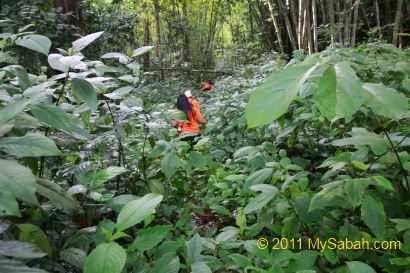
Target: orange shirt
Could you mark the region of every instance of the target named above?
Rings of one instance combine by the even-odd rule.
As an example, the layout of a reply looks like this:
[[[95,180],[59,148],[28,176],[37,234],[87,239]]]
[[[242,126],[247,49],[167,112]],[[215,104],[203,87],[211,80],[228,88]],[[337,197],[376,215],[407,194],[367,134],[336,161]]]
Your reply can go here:
[[[189,122],[190,123],[182,122],[178,122],[177,125],[182,127],[182,129],[181,134],[186,133],[195,133],[199,134],[200,133],[200,129],[197,121],[202,118],[199,108],[194,106],[192,111],[188,118]]]
[[[210,90],[214,88],[214,85],[213,85],[209,83],[204,83],[204,89],[209,90]]]
[[[189,97],[188,99],[189,101],[192,105],[200,110],[200,106],[198,101],[192,97]]]

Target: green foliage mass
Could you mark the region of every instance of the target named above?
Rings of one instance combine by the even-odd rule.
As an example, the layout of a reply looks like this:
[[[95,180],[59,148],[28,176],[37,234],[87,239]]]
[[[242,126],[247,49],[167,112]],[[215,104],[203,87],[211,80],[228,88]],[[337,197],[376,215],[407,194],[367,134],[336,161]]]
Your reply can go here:
[[[294,59],[283,68],[283,60],[270,60],[267,54],[258,63],[239,68],[235,75],[221,79],[211,91],[194,92],[201,104],[201,110],[209,123],[192,151],[188,144],[177,139],[167,123],[172,115],[176,94],[166,96],[151,86],[140,87],[139,57],[151,47],[130,50],[126,53],[110,52],[95,61],[88,61],[81,51],[105,34],[100,31],[73,41],[70,47],[50,54],[50,40],[45,36],[20,32],[1,35],[0,101],[0,272],[83,272],[87,273],[154,272],[382,272],[408,272],[410,264],[409,182],[410,178],[408,84],[410,68],[410,52],[385,44],[364,45],[357,48],[328,49],[320,53]],[[306,242],[310,239],[326,240],[330,238],[357,240],[399,240],[402,248],[377,250],[308,249]],[[8,62],[15,46],[27,48],[35,54],[47,54],[49,75],[28,73],[25,66]],[[273,238],[301,239],[301,249],[282,246],[276,249]],[[268,238],[269,248],[259,250],[255,241],[262,236]]]

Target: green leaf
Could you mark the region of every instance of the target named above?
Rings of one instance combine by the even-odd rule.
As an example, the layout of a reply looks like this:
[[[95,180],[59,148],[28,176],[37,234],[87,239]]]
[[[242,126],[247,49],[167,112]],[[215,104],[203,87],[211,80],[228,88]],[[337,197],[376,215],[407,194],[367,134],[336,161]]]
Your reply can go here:
[[[367,170],[368,168],[369,167],[365,164],[359,161],[353,160],[351,162],[353,166],[361,170]]]
[[[244,209],[244,213],[247,214],[251,213],[258,210],[262,208],[272,200],[275,196],[277,192],[278,191],[266,191],[264,192],[263,192],[252,199],[250,201],[245,207]]]
[[[188,159],[191,164],[196,168],[201,169],[205,169],[206,167],[206,159],[198,152],[191,152],[189,155],[189,159]]]
[[[237,212],[236,219],[236,224],[240,229],[240,230],[242,234],[245,229],[247,220],[246,217],[246,216],[242,209],[241,209]]]
[[[136,249],[141,250],[143,251],[152,249],[154,247],[160,243],[171,229],[173,227],[169,226],[154,226],[156,227],[151,227],[141,230],[137,231],[136,238],[130,247],[129,250],[133,251]]]
[[[359,109],[363,102],[363,93],[362,84],[360,80],[357,76],[355,72],[350,66],[347,62],[343,62],[335,64],[335,69],[337,82],[336,87],[336,97],[337,101],[336,106],[336,115],[345,119],[351,117]]]
[[[45,36],[33,34],[30,35],[26,35],[18,38],[15,42],[17,45],[22,46],[27,48],[41,53],[47,56],[51,47],[51,42],[49,38]]]
[[[396,91],[395,89],[386,87],[382,84],[366,83],[363,86],[365,98],[364,104],[368,107],[372,109],[375,114],[396,120],[401,119],[399,118],[407,113],[408,107],[407,99],[405,95]]]
[[[233,253],[235,254],[231,254],[227,256],[235,262],[235,264],[236,264],[242,268],[252,267],[252,264],[250,258],[247,257],[239,254]]]
[[[21,216],[19,208],[18,203],[11,192],[6,189],[3,184],[0,184],[0,216],[16,216],[20,217]]]
[[[180,262],[179,257],[174,254],[176,253],[167,253],[162,256],[159,260],[156,260],[155,264],[150,273],[178,273],[180,268]]]
[[[379,146],[383,146],[387,148],[390,147],[388,140],[376,135],[372,136],[370,135],[366,136],[362,135],[357,135],[359,136],[355,136],[347,138],[335,140],[330,143],[334,146],[338,146],[359,145],[367,145],[371,146],[372,145]]]
[[[366,264],[362,262],[358,261],[353,261],[351,262],[346,262],[347,265],[350,272],[351,273],[376,273],[376,272],[373,268]]]
[[[104,96],[114,100],[119,99],[121,99],[126,95],[131,92],[134,88],[135,87],[130,86],[126,86],[115,90],[113,92],[106,94],[104,94]]]
[[[385,224],[386,216],[383,204],[379,201],[368,195],[365,195],[361,209],[361,218],[373,233],[379,240],[383,240],[385,233]]]
[[[246,106],[246,110],[245,114],[249,128],[256,127],[267,124],[278,118],[286,112],[290,104],[296,96],[305,81],[317,66],[313,66],[313,62],[302,62],[302,63],[294,65],[270,76],[264,83],[259,86],[252,92],[248,103]]]
[[[123,207],[128,203],[132,201],[137,200],[139,197],[129,194],[124,194],[114,197],[108,201],[107,206],[112,209],[116,211],[116,212],[120,212]]]
[[[78,211],[82,211],[82,206],[74,199],[61,187],[57,184],[44,179],[37,178],[36,183],[37,193],[45,197],[51,201],[67,209],[70,209]]]
[[[268,180],[271,176],[273,172],[273,169],[271,168],[265,168],[255,172],[250,176],[246,179],[244,186],[244,187],[248,187],[248,188],[253,185],[261,184]]]
[[[58,70],[62,72],[67,72],[69,71],[69,67],[61,62],[60,59],[64,57],[63,55],[59,54],[50,54],[48,57],[48,62],[50,66],[51,67],[56,70]]]
[[[136,200],[130,202],[125,205],[121,210],[118,216],[116,225],[117,231],[122,231],[143,221],[147,217],[154,213],[155,213],[155,209],[157,205],[162,201],[163,196],[161,195],[150,193]]]
[[[44,123],[57,129],[61,129],[62,130],[70,133],[72,132],[71,121],[70,115],[64,111],[59,108],[55,106],[43,104],[39,104],[31,107],[31,111],[33,114],[39,121]]]
[[[186,243],[187,247],[187,252],[188,262],[191,264],[197,261],[199,261],[201,255],[200,254],[202,250],[202,242],[201,237],[197,234],[196,233],[194,237],[193,237]]]
[[[69,248],[64,250],[59,253],[61,259],[68,263],[81,269],[83,268],[85,258],[87,256],[85,251],[81,249],[75,248]]]
[[[158,179],[151,179],[148,181],[148,185],[149,187],[151,192],[153,193],[160,194],[164,194],[164,185],[162,181]]]
[[[140,48],[139,48],[133,51],[132,57],[135,57],[143,54],[149,51],[155,47],[153,46],[145,46]]]
[[[47,271],[38,268],[34,268],[26,266],[22,261],[7,259],[0,257],[0,272],[9,273],[47,273]]]
[[[99,32],[98,32],[87,35],[79,39],[78,39],[72,43],[73,49],[74,49],[74,53],[76,53],[82,50],[83,49],[95,40],[100,37],[103,33],[103,31]]]
[[[50,256],[51,254],[51,250],[49,240],[45,233],[37,226],[32,224],[18,224],[17,226],[21,231],[19,235],[19,240],[24,242],[31,243],[34,245],[38,246],[42,251],[46,253]]]
[[[314,97],[316,103],[321,113],[327,118],[331,120],[335,117],[336,113],[336,106],[337,102],[336,93],[336,74],[334,66],[330,65],[325,71],[319,82],[319,87]]]
[[[1,109],[0,112],[0,125],[4,124],[4,123],[13,118],[17,115],[24,110],[24,108],[31,102],[28,100],[20,100],[22,101],[17,101],[7,104],[7,106]]]
[[[46,253],[42,252],[38,247],[26,242],[16,241],[13,240],[5,241],[0,240],[0,256],[4,256],[18,258],[29,258],[27,259],[36,258],[40,258],[46,256]]]
[[[111,166],[107,168],[99,171],[93,175],[91,183],[93,188],[96,188],[100,186],[104,183],[113,178],[119,175],[128,171],[127,169],[123,167]]]
[[[174,174],[181,165],[180,161],[176,153],[172,152],[168,153],[167,153],[162,160],[161,165],[161,170],[165,175],[169,180]]]
[[[103,243],[97,246],[86,258],[84,262],[84,273],[121,273],[126,261],[126,252],[121,246],[114,242],[108,243]]]
[[[170,119],[173,120],[180,122],[189,122],[185,113],[181,111],[176,111],[171,114]]]
[[[36,189],[35,181],[35,177],[32,173],[31,170],[25,167],[14,161],[8,160],[0,160],[0,184],[2,188],[5,188],[12,193],[14,197],[20,199],[29,203],[36,204],[38,203],[35,193]]]
[[[380,185],[386,189],[392,192],[396,191],[395,190],[390,181],[388,180],[383,176],[372,176],[373,179]]]
[[[344,189],[348,199],[354,208],[358,207],[362,202],[363,197],[365,188],[369,185],[370,182],[369,179],[351,179],[345,182]]]
[[[98,106],[98,102],[96,93],[92,84],[88,81],[83,79],[75,78],[71,80],[71,86],[73,94],[76,96],[82,101],[86,103],[92,111],[96,111]]]
[[[410,220],[408,219],[389,219],[393,222],[396,223],[396,228],[398,232],[399,232],[410,229]]]
[[[199,261],[198,261],[191,265],[191,273],[212,273],[212,271],[207,264],[207,263]]]
[[[26,135],[22,137],[5,137],[0,140],[0,150],[2,150],[9,154],[22,157],[26,157],[34,156],[32,157],[43,156],[56,156],[61,154],[59,150],[53,141],[47,137],[39,135]]]

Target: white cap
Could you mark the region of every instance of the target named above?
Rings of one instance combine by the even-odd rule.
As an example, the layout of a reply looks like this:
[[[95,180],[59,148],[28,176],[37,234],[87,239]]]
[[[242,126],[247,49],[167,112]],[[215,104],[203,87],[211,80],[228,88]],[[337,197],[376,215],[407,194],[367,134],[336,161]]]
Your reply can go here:
[[[185,96],[189,98],[189,97],[193,97],[192,96],[191,90],[188,90],[184,92]]]

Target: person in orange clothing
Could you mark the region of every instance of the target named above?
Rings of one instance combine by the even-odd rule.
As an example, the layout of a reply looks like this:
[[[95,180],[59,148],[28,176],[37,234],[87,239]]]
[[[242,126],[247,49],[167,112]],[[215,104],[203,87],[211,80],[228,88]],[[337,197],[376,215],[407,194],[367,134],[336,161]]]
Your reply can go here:
[[[190,103],[195,107],[197,107],[200,111],[200,106],[198,101],[194,98],[193,99],[191,90],[188,90],[184,92],[185,95],[188,99],[189,103]]]
[[[207,81],[203,83],[203,90],[210,90],[214,88],[214,85],[212,81]]]
[[[200,135],[200,129],[198,123],[206,125],[207,121],[203,118],[199,108],[190,103],[187,96],[184,94],[178,95],[176,106],[177,110],[184,112],[187,118],[188,122],[180,122],[182,121],[171,120],[172,127],[178,127],[177,135],[183,136],[184,134],[188,134],[187,137],[182,137],[181,140],[184,141],[190,141],[191,147],[190,151],[195,143],[194,138]]]

